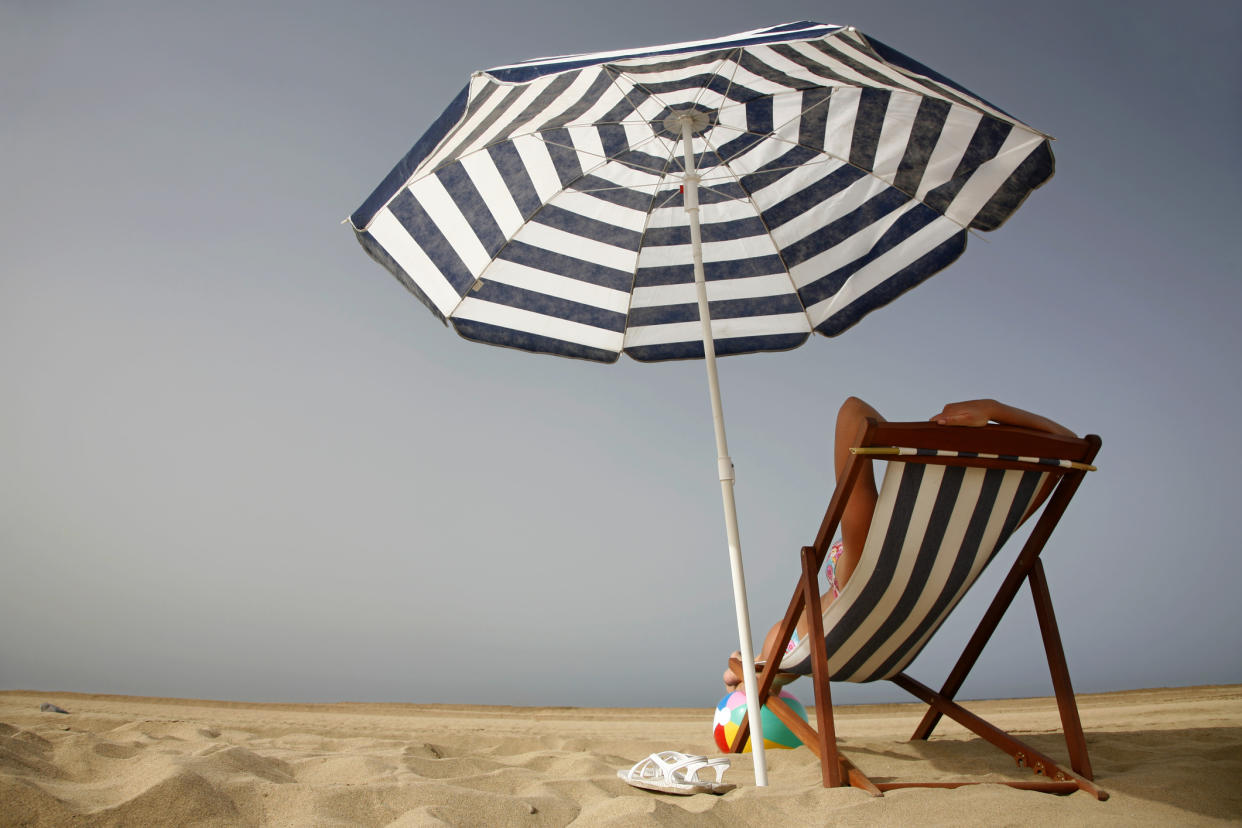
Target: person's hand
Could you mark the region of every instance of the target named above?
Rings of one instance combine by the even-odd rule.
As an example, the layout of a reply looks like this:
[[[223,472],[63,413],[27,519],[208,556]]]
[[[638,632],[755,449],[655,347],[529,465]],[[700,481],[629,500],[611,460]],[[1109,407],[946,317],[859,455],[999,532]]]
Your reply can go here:
[[[933,416],[929,419],[941,425],[980,427],[985,425],[991,420],[991,411],[995,405],[994,400],[972,400],[947,404],[940,413]]]

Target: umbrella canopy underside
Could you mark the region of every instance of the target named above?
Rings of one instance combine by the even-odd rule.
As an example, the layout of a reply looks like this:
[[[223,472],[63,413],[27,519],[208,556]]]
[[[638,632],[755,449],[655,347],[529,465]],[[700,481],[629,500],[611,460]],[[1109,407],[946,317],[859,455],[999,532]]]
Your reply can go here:
[[[948,80],[851,28],[801,23],[705,41],[629,52],[542,59],[479,73],[351,219],[361,244],[437,315],[469,340],[612,363],[622,351],[643,362],[704,356],[694,284],[678,115],[693,110],[705,272],[716,352],[722,355],[794,348],[814,331],[833,337],[956,260],[965,247],[967,230],[997,228],[1054,170],[1048,138]]]

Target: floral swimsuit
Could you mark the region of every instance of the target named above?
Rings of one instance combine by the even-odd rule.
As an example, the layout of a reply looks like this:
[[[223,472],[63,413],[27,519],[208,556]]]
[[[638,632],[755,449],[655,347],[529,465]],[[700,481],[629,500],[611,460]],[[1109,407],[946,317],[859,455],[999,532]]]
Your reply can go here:
[[[836,576],[836,566],[843,552],[843,541],[837,540],[830,548],[825,567],[825,577],[828,587],[828,592],[834,600],[840,595],[840,588]],[[796,627],[786,648],[786,654],[792,652],[800,641]]]

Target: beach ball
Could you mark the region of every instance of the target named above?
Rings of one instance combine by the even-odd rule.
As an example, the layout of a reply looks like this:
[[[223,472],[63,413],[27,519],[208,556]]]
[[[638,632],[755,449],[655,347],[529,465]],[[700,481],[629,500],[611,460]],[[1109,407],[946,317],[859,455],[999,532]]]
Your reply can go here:
[[[745,692],[739,690],[728,694],[717,705],[713,720],[713,735],[716,743],[722,752],[728,752],[732,740],[738,732],[747,708]],[[761,713],[761,719],[765,748],[793,749],[801,745],[799,739],[765,705]],[[776,694],[804,721],[808,721],[804,706],[789,692],[783,688]],[[750,752],[751,746],[749,738],[742,752]]]

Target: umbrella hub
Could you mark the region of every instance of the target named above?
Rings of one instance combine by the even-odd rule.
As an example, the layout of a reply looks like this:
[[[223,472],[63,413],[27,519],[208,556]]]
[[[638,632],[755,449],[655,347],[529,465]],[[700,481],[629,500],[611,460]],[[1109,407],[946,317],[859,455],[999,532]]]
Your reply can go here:
[[[682,138],[682,122],[689,120],[692,134],[696,137],[702,136],[714,126],[719,112],[699,104],[689,104],[676,107],[668,107],[655,118],[651,123],[654,132],[660,137],[676,141]]]

